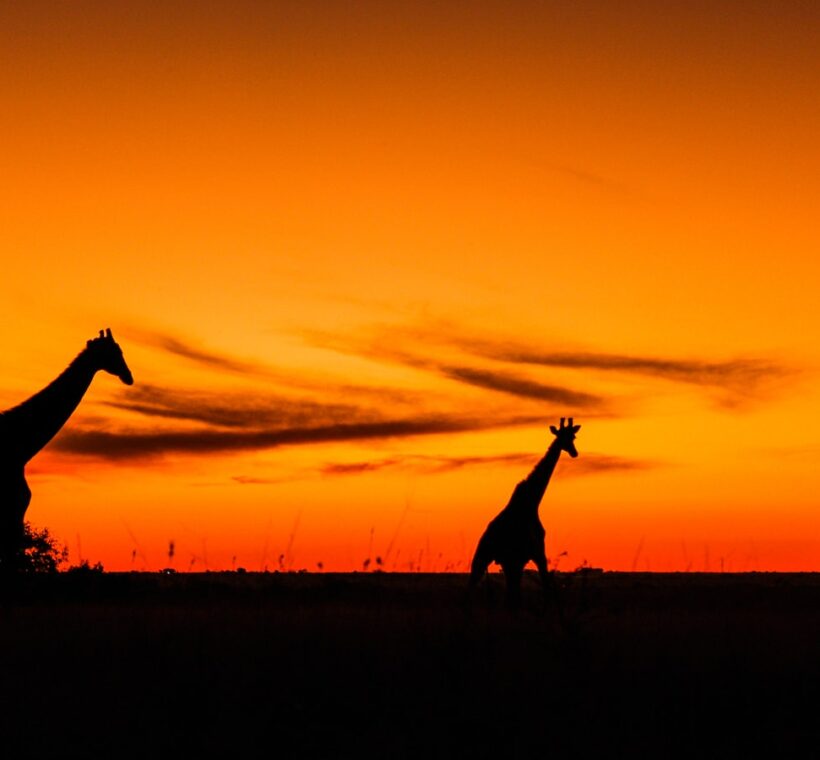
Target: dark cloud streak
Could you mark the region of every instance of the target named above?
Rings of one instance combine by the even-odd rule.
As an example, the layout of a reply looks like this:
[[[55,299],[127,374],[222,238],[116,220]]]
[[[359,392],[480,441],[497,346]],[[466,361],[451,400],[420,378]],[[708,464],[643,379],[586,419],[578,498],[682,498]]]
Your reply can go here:
[[[441,365],[438,370],[444,375],[466,384],[519,397],[555,403],[577,408],[602,407],[605,400],[600,396],[542,383],[508,373],[475,368]]]
[[[769,399],[787,379],[795,375],[797,369],[772,359],[746,357],[712,360],[645,356],[588,351],[550,350],[519,342],[515,339],[489,338],[469,332],[448,321],[425,326],[378,326],[371,341],[352,341],[314,334],[306,336],[336,350],[345,350],[378,359],[390,360],[434,371],[461,382],[526,398],[554,401],[587,409],[608,406],[608,398],[560,386],[544,384],[497,367],[469,367],[451,361],[443,362],[428,358],[420,359],[417,354],[401,348],[402,344],[425,347],[425,358],[431,345],[458,350],[472,357],[500,363],[566,370],[624,374],[690,385],[710,393],[720,407],[739,410],[752,402]]]
[[[180,430],[124,431],[117,432],[76,430],[64,432],[53,444],[53,449],[68,454],[90,456],[113,460],[148,458],[171,454],[197,455],[270,449],[282,446],[396,438],[477,431],[505,427],[529,425],[544,422],[541,418],[526,416],[497,419],[459,418],[441,416],[415,418],[287,428],[239,431],[210,429],[200,431]]]
[[[222,354],[196,347],[173,336],[150,331],[130,329],[126,334],[132,339],[145,345],[160,349],[177,356],[201,365],[228,372],[246,375],[268,375],[271,371],[260,363],[239,360]]]
[[[520,398],[543,401],[585,409],[596,408],[602,412],[606,412],[607,400],[600,396],[555,385],[543,383],[508,371],[455,364],[428,358],[395,347],[396,340],[389,340],[389,335],[383,339],[367,342],[343,339],[318,332],[305,332],[302,336],[312,343],[334,351],[403,365],[425,371],[433,372],[454,381],[467,385]],[[425,342],[425,337],[412,331],[400,330],[399,337],[417,337],[419,342]],[[440,336],[427,336],[433,342],[440,341]]]
[[[582,476],[612,472],[644,471],[662,466],[662,463],[656,461],[596,453],[580,454],[578,458],[571,460],[563,459],[559,461],[560,477]]]
[[[170,390],[151,385],[143,385],[130,394],[125,401],[107,401],[108,406],[145,416],[202,423],[213,427],[239,428],[280,427],[321,423],[356,421],[372,421],[378,417],[375,413],[353,405],[325,403],[309,400],[290,398],[279,394],[221,393],[212,393],[187,390]]]
[[[422,455],[408,455],[396,456],[383,459],[348,463],[326,463],[318,469],[322,475],[332,476],[358,474],[388,469],[408,469],[430,473],[441,473],[453,471],[472,466],[507,464],[519,464],[523,462],[534,462],[536,458],[532,454],[522,453],[512,453],[508,454],[471,456]]]
[[[736,394],[740,397],[759,395],[765,386],[794,374],[795,369],[771,359],[757,358],[732,358],[724,360],[682,359],[588,351],[551,350],[520,343],[514,339],[488,338],[467,331],[448,321],[425,326],[379,326],[376,331],[376,338],[368,342],[355,343],[313,333],[305,336],[336,350],[345,350],[379,359],[391,360],[438,371],[454,379],[518,395],[538,397],[537,382],[499,371],[495,368],[474,369],[427,359],[417,359],[412,353],[397,347],[404,343],[415,345],[437,345],[458,349],[474,357],[511,364],[573,370],[586,370],[636,375],[708,388],[722,389]],[[603,400],[581,392],[579,402],[589,405]],[[579,392],[554,386],[544,386],[544,394],[549,395],[549,389],[574,394]]]
[[[496,466],[515,467],[520,470],[520,478],[524,477],[540,458],[537,454],[520,452],[498,454],[465,456],[433,455],[398,455],[379,459],[350,462],[329,462],[303,474],[325,477],[341,477],[368,474],[383,471],[403,470],[426,474],[442,474],[467,468]],[[588,452],[572,462],[562,461],[560,477],[586,476],[605,473],[642,471],[662,466],[655,461]],[[234,480],[242,484],[278,484],[289,479],[283,477],[271,478],[244,476],[234,476]]]
[[[531,349],[507,347],[490,343],[471,343],[466,344],[476,353],[490,359],[512,363],[569,369],[586,369],[637,374],[697,385],[718,386],[741,384],[755,384],[768,378],[785,376],[788,372],[787,368],[770,361],[759,359],[735,359],[722,361],[680,360],[588,352],[543,352]]]
[[[615,193],[633,195],[633,191],[628,186],[624,184],[594,173],[572,166],[564,164],[549,162],[536,162],[535,166],[542,166],[547,170],[569,176],[584,183],[596,186]]]

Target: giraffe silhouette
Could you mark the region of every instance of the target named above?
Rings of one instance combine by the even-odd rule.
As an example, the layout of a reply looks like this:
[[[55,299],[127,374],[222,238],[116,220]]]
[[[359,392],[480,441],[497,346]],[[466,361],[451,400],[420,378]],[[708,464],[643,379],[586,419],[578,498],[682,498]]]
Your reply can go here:
[[[506,507],[491,521],[480,539],[471,565],[470,588],[474,588],[482,578],[491,563],[496,562],[501,565],[506,580],[507,604],[512,607],[518,607],[523,569],[529,561],[533,561],[537,567],[545,595],[552,590],[552,577],[549,573],[544,541],[545,532],[538,515],[539,506],[561,453],[565,451],[573,458],[579,456],[573,441],[581,425],[574,425],[571,416],[565,426],[565,418],[560,418],[560,427],[550,426],[550,430],[555,437],[545,454],[525,479],[518,483]]]
[[[114,341],[111,330],[107,329],[86,343],[86,347],[52,383],[22,403],[0,414],[0,572],[7,573],[17,568],[24,532],[24,517],[31,499],[31,492],[25,478],[25,466],[56,434],[65,424],[77,407],[88,389],[97,371],[102,370],[116,376],[127,385],[133,384],[133,378],[118,344]]]

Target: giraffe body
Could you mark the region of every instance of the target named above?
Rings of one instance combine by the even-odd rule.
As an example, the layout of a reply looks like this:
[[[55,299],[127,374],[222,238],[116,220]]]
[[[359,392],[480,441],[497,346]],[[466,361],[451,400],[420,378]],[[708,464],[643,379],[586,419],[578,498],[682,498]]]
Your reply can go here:
[[[52,383],[19,405],[0,414],[0,572],[9,572],[15,568],[24,532],[24,517],[31,500],[31,491],[25,479],[25,465],[58,433],[76,409],[90,385],[97,371],[102,370],[117,376],[126,384],[133,384],[133,378],[124,360],[121,350],[108,330],[87,343],[86,347]]]
[[[536,564],[545,594],[552,587],[545,548],[545,531],[539,517],[538,509],[553,472],[562,452],[567,451],[573,458],[577,456],[573,438],[581,426],[573,426],[572,417],[566,427],[562,418],[560,428],[550,427],[556,438],[528,476],[517,485],[507,505],[489,524],[479,541],[471,566],[470,584],[472,588],[481,580],[492,561],[502,566],[507,586],[507,601],[510,606],[517,606],[520,598],[520,588],[524,567],[531,561]]]

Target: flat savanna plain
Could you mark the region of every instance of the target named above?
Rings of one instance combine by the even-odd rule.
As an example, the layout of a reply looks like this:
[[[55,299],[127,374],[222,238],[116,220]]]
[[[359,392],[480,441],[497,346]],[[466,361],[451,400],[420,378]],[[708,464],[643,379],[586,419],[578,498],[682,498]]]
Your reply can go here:
[[[534,576],[527,575],[522,609],[512,613],[503,607],[503,577],[491,574],[469,601],[464,574],[207,573],[203,574],[79,573],[27,578],[3,592],[0,620],[0,733],[4,756],[66,756],[277,755],[290,758],[544,757],[634,756],[669,757],[793,756],[802,748],[820,747],[820,574],[657,574],[580,572],[557,574],[557,597],[545,604]]]

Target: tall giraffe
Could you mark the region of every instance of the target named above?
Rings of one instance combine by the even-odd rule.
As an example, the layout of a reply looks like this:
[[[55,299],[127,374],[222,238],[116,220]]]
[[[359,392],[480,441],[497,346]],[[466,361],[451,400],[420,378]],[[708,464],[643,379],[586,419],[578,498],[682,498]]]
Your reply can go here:
[[[24,531],[24,516],[31,499],[31,493],[25,478],[25,466],[56,434],[65,424],[77,407],[88,389],[97,371],[102,370],[116,376],[127,385],[133,384],[133,378],[118,344],[114,341],[111,330],[107,329],[88,341],[85,348],[53,382],[24,402],[0,414],[0,572],[8,572],[16,568]]]
[[[574,425],[571,416],[565,426],[565,418],[560,418],[560,427],[550,426],[550,430],[555,437],[545,454],[525,479],[518,483],[507,505],[490,523],[479,541],[471,566],[470,587],[474,587],[481,580],[490,564],[494,561],[501,565],[505,576],[507,589],[507,604],[516,607],[520,599],[520,587],[524,568],[529,561],[533,561],[537,568],[545,594],[551,587],[551,577],[549,573],[545,549],[545,532],[538,515],[539,506],[561,453],[565,451],[573,458],[579,456],[573,441],[581,425]]]

